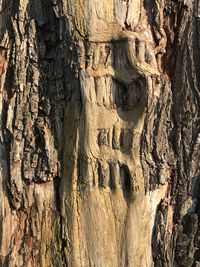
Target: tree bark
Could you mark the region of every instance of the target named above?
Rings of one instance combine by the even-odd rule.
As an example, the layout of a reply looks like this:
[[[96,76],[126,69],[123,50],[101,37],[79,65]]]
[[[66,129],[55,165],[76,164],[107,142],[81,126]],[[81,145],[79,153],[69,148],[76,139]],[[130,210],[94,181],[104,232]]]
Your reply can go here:
[[[0,0],[0,266],[13,267],[27,266],[106,267],[200,267],[200,175],[199,170],[200,128],[199,117],[200,95],[200,2],[185,0],[123,0],[65,0]]]

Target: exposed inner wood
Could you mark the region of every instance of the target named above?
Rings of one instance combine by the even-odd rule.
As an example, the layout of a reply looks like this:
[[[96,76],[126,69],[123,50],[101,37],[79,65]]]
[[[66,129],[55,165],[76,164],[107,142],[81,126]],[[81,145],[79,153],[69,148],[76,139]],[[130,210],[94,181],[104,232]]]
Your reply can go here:
[[[161,1],[139,0],[46,0],[0,0],[0,266],[85,267],[200,267],[200,176],[199,172],[200,126],[200,37],[199,2],[165,0]]]

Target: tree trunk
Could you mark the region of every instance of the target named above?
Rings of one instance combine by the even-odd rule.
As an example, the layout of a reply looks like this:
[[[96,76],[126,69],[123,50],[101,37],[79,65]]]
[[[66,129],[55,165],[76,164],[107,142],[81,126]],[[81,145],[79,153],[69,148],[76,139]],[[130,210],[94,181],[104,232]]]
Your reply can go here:
[[[200,177],[199,168],[200,154],[200,109],[200,1],[179,0],[65,0],[0,0],[0,220],[0,266],[19,267],[25,266],[58,267],[195,267],[200,266]]]

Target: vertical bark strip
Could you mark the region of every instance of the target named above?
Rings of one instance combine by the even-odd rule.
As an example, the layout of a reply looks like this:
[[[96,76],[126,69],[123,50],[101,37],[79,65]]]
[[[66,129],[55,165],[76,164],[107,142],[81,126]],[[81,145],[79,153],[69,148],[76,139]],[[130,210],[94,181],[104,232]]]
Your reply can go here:
[[[200,178],[199,174],[200,118],[199,114],[200,98],[200,1],[130,0],[126,1],[114,0],[46,0],[0,0],[0,266],[13,266],[119,267],[200,267]]]

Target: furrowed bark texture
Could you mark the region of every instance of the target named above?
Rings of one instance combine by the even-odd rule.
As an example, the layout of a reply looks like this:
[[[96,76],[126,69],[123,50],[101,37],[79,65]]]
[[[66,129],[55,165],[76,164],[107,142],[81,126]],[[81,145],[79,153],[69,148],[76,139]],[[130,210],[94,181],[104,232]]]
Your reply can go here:
[[[16,266],[117,267],[200,267],[200,180],[199,165],[200,133],[199,113],[200,99],[200,1],[144,0],[92,0],[0,0],[0,265],[12,267]]]

